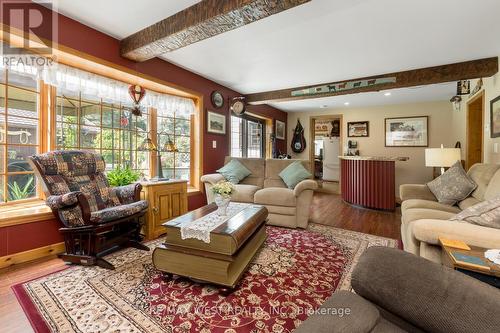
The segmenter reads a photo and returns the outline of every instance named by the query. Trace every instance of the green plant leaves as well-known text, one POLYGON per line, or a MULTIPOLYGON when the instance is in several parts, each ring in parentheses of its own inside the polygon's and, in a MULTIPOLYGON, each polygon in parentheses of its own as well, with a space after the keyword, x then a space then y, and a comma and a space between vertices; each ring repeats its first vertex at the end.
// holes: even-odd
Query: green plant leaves
POLYGON ((107 178, 110 185, 111 186, 115 187, 119 186, 123 186, 131 184, 137 181, 140 176, 139 172, 131 169, 127 166, 123 168, 119 166, 117 168, 107 172, 107 178))

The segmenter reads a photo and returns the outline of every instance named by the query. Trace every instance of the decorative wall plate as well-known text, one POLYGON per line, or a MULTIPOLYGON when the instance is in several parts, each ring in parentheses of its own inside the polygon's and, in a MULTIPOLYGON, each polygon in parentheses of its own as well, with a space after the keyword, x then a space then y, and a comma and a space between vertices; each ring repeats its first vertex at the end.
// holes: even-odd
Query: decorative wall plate
POLYGON ((214 107, 217 108, 221 108, 224 104, 224 99, 222 93, 221 93, 218 91, 214 91, 211 95, 211 101, 214 107))

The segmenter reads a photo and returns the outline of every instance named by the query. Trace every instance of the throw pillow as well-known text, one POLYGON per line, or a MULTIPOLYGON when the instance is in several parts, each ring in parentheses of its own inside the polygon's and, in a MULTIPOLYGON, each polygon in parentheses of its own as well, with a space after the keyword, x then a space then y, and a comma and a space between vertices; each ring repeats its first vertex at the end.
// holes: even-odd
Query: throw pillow
POLYGON ((451 218, 449 220, 453 220, 470 223, 482 226, 500 229, 500 196, 498 196, 493 199, 481 202, 464 210, 451 218))
POLYGON ((220 174, 224 176, 228 181, 234 184, 237 184, 252 173, 240 162, 237 160, 233 159, 221 168, 217 170, 220 174))
POLYGON ((279 175, 285 183, 289 189, 294 189, 297 184, 303 180, 310 178, 313 175, 306 169, 304 167, 300 161, 295 161, 289 165, 279 173, 279 175))
POLYGON ((449 205, 454 205, 459 201, 466 199, 475 189, 477 185, 467 174, 458 160, 453 166, 440 176, 427 184, 428 187, 438 200, 441 203, 449 205))

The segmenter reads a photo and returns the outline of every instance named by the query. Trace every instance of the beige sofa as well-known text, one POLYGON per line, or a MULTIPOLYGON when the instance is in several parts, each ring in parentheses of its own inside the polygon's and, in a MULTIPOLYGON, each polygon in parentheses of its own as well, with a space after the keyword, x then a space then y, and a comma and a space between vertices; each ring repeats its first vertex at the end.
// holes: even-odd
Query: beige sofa
MULTIPOLYGON (((317 182, 313 180, 305 180, 301 182, 293 189, 288 188, 278 174, 290 164, 297 160, 260 159, 246 158, 238 158, 226 157, 225 165, 232 159, 236 159, 251 171, 251 175, 242 180, 240 183, 235 185, 236 191, 232 196, 232 201, 239 202, 260 204, 266 206, 269 212, 269 219, 268 224, 293 228, 306 228, 308 224, 309 214, 309 208, 312 202, 313 192, 317 187, 317 182)), ((207 202, 211 203, 215 200, 211 189, 213 185, 225 178, 219 174, 209 174, 201 177, 201 181, 204 183, 207 197, 207 202)), ((309 161, 301 161, 305 168, 309 170, 309 161)))
POLYGON ((438 242, 438 237, 460 240, 470 245, 488 248, 500 248, 500 230, 476 225, 448 220, 454 215, 463 210, 484 200, 488 200, 500 195, 500 165, 492 164, 476 164, 467 173, 478 185, 475 191, 467 198, 454 206, 440 204, 426 185, 407 184, 400 187, 400 196, 403 202, 401 207, 402 213, 401 235, 405 251, 424 257, 437 263, 441 263, 441 249, 438 242))

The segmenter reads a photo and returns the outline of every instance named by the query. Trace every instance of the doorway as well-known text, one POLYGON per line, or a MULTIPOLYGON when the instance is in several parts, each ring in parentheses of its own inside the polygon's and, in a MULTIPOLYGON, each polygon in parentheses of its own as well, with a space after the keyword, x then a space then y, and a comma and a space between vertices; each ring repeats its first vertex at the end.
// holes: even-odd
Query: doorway
POLYGON ((467 142, 466 147, 465 165, 467 170, 474 164, 483 162, 484 136, 484 117, 485 97, 484 90, 483 90, 467 103, 466 128, 466 138, 467 142))
POLYGON ((342 155, 342 116, 338 115, 325 115, 323 116, 311 117, 310 128, 311 135, 310 140, 310 159, 314 177, 318 182, 320 191, 332 193, 339 193, 340 165, 339 155, 342 155))

